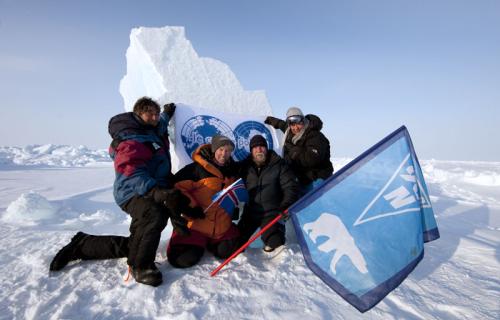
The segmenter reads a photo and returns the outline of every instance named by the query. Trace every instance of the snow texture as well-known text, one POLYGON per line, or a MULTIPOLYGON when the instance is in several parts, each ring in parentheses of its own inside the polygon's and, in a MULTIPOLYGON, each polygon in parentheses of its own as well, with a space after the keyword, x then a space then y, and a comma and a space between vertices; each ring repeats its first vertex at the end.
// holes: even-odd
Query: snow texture
MULTIPOLYGON (((172 268, 165 259, 165 249, 171 233, 170 225, 164 231, 156 259, 164 276, 164 283, 157 289, 132 282, 125 283, 122 278, 126 271, 126 259, 99 261, 76 261, 59 272, 49 273, 48 266, 55 253, 79 230, 90 233, 127 235, 130 219, 114 204, 112 195, 113 169, 108 166, 62 168, 0 167, 0 220, 0 311, 0 319, 118 319, 127 318, 202 319, 410 319, 500 319, 500 281, 498 275, 500 263, 500 188, 489 177, 500 176, 500 162, 454 162, 429 160, 422 164, 442 238, 426 245, 424 259, 403 283, 372 310, 361 314, 327 286, 307 268, 291 227, 287 229, 288 244, 278 256, 266 254, 259 248, 248 249, 213 278, 208 275, 221 261, 207 253, 197 266, 182 270, 172 268)), ((337 170, 349 159, 332 159, 337 170)), ((59 163, 69 163, 72 155, 60 155, 59 163)))

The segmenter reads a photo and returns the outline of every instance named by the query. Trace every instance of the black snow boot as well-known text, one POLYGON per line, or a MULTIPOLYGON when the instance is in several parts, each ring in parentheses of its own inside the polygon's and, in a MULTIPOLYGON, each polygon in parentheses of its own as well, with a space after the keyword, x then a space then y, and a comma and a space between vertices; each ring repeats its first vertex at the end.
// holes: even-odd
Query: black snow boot
POLYGON ((154 262, 151 266, 143 268, 131 267, 131 271, 132 275, 136 281, 136 282, 148 285, 155 286, 153 287, 159 286, 162 282, 162 275, 161 271, 155 266, 154 262))
POLYGON ((50 264, 50 271, 58 271, 65 267, 70 261, 80 259, 79 250, 78 250, 81 244, 82 240, 89 236, 87 233, 79 232, 71 239, 70 243, 63 247, 55 256, 50 264))
POLYGON ((284 235, 283 235, 279 233, 275 233, 266 239, 264 248, 262 249, 266 252, 271 252, 275 250, 275 249, 284 245, 285 241, 284 235))

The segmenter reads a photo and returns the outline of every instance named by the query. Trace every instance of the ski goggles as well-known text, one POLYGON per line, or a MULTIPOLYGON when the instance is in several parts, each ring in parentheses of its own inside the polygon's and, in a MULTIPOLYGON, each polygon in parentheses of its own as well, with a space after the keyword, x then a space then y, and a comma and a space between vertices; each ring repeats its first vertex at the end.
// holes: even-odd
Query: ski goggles
POLYGON ((295 124, 303 122, 304 118, 303 116, 298 115, 294 115, 287 118, 288 125, 289 124, 295 124))

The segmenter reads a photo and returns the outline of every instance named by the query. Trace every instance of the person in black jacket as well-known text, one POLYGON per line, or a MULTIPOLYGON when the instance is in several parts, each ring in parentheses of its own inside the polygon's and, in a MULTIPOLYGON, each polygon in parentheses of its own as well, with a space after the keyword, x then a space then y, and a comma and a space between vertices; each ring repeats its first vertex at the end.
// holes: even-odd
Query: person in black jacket
MULTIPOLYGON (((298 199, 299 189, 296 176, 282 158, 272 150, 268 150, 267 142, 263 136, 259 135, 255 135, 250 141, 250 149, 251 153, 241 164, 241 175, 245 182, 249 195, 249 201, 246 205, 238 225, 240 232, 240 244, 245 243, 259 227, 264 227, 279 214, 286 209, 298 199)), ((281 223, 276 223, 265 232, 261 236, 264 246, 264 251, 269 252, 285 243, 285 225, 281 223)))
POLYGON ((292 107, 287 112, 287 116, 286 121, 276 118, 270 116, 266 118, 265 123, 279 129, 285 133, 283 152, 283 157, 290 166, 299 179, 302 194, 304 194, 318 185, 322 181, 332 175, 333 171, 333 166, 330 160, 330 145, 329 141, 321 132, 323 124, 320 118, 315 115, 309 114, 304 116, 301 110, 296 107, 292 107))

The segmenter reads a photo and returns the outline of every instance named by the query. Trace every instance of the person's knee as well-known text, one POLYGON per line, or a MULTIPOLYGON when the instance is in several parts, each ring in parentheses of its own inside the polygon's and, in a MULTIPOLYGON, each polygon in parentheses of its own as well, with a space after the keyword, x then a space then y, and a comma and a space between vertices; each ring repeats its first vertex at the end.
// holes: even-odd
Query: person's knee
POLYGON ((170 247, 167 253, 167 258, 169 262, 173 267, 178 268, 187 268, 196 265, 200 261, 202 257, 204 252, 204 248, 198 246, 190 245, 179 245, 170 247))
POLYGON ((148 213, 146 218, 147 222, 151 229, 159 230, 161 231, 167 226, 168 220, 168 216, 166 211, 167 209, 156 205, 156 206, 151 207, 148 213))
POLYGON ((272 248, 276 248, 280 246, 285 244, 285 235, 280 233, 275 233, 273 234, 272 234, 264 241, 265 245, 266 245, 272 248))
POLYGON ((285 234, 285 226, 282 224, 275 224, 276 227, 270 230, 269 230, 262 235, 262 239, 265 245, 270 247, 272 248, 276 248, 280 246, 285 244, 286 239, 285 234))
POLYGON ((236 239, 226 240, 222 241, 215 246, 213 254, 218 258, 225 259, 229 257, 236 249, 238 245, 238 238, 234 238, 236 239))

